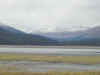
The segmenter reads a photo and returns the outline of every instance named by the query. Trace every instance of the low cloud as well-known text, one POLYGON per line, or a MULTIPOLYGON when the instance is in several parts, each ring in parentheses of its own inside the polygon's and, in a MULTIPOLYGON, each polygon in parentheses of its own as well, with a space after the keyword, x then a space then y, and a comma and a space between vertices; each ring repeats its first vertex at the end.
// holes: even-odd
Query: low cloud
POLYGON ((61 31, 72 30, 77 30, 84 29, 90 27, 97 26, 95 25, 100 25, 100 9, 99 11, 100 5, 100 1, 98 0, 0 0, 0 21, 5 23, 9 25, 17 28, 27 32, 39 32, 37 31, 45 32, 49 32, 61 30, 61 31), (59 29, 60 28, 62 29, 59 29))

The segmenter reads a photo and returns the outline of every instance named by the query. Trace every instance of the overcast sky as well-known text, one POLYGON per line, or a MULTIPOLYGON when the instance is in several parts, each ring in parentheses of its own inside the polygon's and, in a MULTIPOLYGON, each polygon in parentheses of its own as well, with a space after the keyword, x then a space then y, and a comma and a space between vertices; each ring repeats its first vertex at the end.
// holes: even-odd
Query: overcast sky
POLYGON ((22 30, 28 32, 40 32, 38 31, 45 32, 63 31, 68 31, 68 30, 72 31, 73 30, 77 30, 86 28, 91 27, 98 25, 100 25, 100 0, 0 0, 0 21, 1 23, 5 23, 14 27, 22 30))

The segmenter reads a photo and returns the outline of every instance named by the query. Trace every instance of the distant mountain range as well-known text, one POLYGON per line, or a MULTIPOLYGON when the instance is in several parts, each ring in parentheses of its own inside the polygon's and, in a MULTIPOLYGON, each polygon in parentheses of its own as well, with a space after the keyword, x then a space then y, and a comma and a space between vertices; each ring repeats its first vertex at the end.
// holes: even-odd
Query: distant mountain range
POLYGON ((3 25, 0 25, 0 45, 51 45, 59 43, 55 40, 53 40, 49 38, 42 36, 33 34, 29 34, 16 29, 14 29, 14 28, 3 25))
POLYGON ((47 33, 41 33, 41 35, 51 38, 57 40, 64 45, 91 45, 100 46, 100 26, 98 26, 96 27, 90 28, 86 30, 77 31, 71 32, 67 31, 69 32, 52 32, 50 33, 51 32, 47 33))
POLYGON ((35 34, 29 33, 31 34, 27 33, 26 33, 22 31, 16 29, 5 25, 0 25, 0 45, 89 45, 100 46, 100 34, 99 36, 100 32, 100 26, 92 28, 90 28, 86 30, 79 31, 69 32, 54 32, 35 34))

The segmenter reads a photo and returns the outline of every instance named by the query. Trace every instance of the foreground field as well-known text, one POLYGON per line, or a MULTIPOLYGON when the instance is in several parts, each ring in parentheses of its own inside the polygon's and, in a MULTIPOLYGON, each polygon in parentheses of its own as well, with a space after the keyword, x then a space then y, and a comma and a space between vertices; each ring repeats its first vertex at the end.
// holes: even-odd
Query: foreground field
POLYGON ((60 63, 58 62, 67 63, 81 64, 100 64, 100 56, 53 56, 39 55, 35 55, 29 54, 31 55, 25 54, 0 54, 0 61, 32 61, 45 62, 60 63))
POLYGON ((0 75, 100 75, 100 72, 42 72, 38 73, 40 72, 35 73, 29 72, 0 72, 0 75))
MULTIPOLYGON (((3 62, 8 61, 27 61, 36 62, 34 61, 39 62, 48 62, 57 63, 61 63, 59 62, 63 63, 67 64, 67 63, 82 64, 87 64, 89 65, 100 64, 100 56, 53 56, 39 55, 35 55, 29 54, 31 55, 27 54, 0 54, 0 61, 5 61, 3 62)), ((21 68, 13 64, 9 66, 5 65, 5 62, 3 65, 1 62, 0 67, 0 75, 100 75, 100 71, 88 70, 81 72, 83 71, 79 72, 81 71, 77 72, 79 71, 68 71, 68 70, 61 72, 57 71, 53 70, 55 71, 43 72, 31 72, 27 70, 27 66, 26 68, 24 63, 24 66, 22 68, 23 72, 22 70, 21 72, 21 68), (18 71, 19 69, 20 71, 18 71)))

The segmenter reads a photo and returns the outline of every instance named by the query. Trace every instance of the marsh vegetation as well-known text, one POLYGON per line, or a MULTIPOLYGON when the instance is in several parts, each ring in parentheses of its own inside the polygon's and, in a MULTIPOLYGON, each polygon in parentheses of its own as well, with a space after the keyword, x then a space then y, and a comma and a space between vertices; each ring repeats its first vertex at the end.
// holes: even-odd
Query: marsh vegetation
POLYGON ((60 63, 58 62, 68 63, 81 64, 100 64, 100 56, 53 56, 41 55, 37 55, 33 54, 35 55, 29 54, 0 54, 0 61, 36 61, 41 62, 39 61, 44 62, 49 62, 58 63, 56 62, 60 63))
MULTIPOLYGON (((37 72, 32 71, 34 72, 28 70, 28 69, 29 68, 24 65, 29 65, 26 63, 21 63, 21 65, 17 63, 13 64, 11 62, 15 62, 14 61, 18 62, 22 61, 37 62, 44 62, 57 64, 57 63, 72 64, 78 64, 82 65, 81 64, 85 65, 89 66, 88 65, 92 66, 93 65, 100 64, 100 56, 52 56, 44 55, 28 54, 21 54, 7 53, 9 54, 5 53, 4 54, 0 54, 0 75, 100 75, 100 71, 98 70, 99 71, 94 70, 78 71, 70 71, 66 69, 65 70, 61 69, 64 71, 56 71, 52 69, 52 70, 44 72, 43 71, 41 72, 42 71, 39 72, 35 71, 37 72), (11 63, 11 65, 7 65, 6 62, 9 62, 11 63), (1 62, 3 61, 4 63, 2 64, 1 62), (21 66, 22 64, 23 66, 21 66)), ((34 63, 33 67, 35 65, 34 63)), ((43 63, 42 64, 43 66, 43 63)), ((42 67, 41 68, 42 70, 42 67)))

